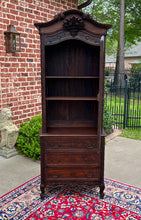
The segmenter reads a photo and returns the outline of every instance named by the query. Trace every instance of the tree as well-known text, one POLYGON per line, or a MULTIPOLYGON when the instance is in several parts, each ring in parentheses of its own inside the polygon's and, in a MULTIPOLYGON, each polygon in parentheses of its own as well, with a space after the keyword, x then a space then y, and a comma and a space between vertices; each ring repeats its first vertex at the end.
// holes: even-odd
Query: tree
MULTIPOLYGON (((100 22, 103 23, 108 23, 113 25, 111 29, 109 30, 106 43, 106 53, 107 55, 118 54, 117 58, 117 62, 118 62, 119 54, 119 37, 120 17, 120 0, 93 0, 91 4, 86 8, 83 9, 83 11, 92 15, 95 20, 100 22)), ((136 42, 141 40, 141 15, 140 17, 141 11, 141 5, 140 0, 126 0, 125 5, 125 16, 124 37, 124 44, 125 48, 127 48, 131 46, 131 44, 136 44, 136 42)), ((79 1, 79 4, 83 2, 84 1, 79 1)), ((117 63, 118 67, 117 70, 119 68, 119 64, 117 63)))

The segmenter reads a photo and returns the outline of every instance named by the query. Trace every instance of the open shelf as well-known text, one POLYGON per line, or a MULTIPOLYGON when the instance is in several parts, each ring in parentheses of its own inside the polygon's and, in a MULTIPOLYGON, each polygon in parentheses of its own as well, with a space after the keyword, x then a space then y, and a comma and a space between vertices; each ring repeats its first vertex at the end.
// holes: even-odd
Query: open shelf
POLYGON ((98 101, 97 97, 61 97, 57 96, 55 97, 46 97, 46 100, 66 100, 70 101, 68 100, 72 101, 75 100, 73 101, 78 101, 76 100, 81 101, 81 100, 84 101, 98 101))
POLYGON ((98 75, 99 75, 100 59, 100 47, 98 46, 92 46, 81 41, 75 40, 68 40, 55 45, 56 46, 52 45, 48 47, 45 47, 45 58, 46 62, 45 71, 46 76, 60 76, 69 76, 74 78, 74 76, 78 77, 78 76, 82 77, 83 76, 90 76, 94 77, 98 75))
MULTIPOLYGON (((69 98, 72 97, 76 97, 75 100, 81 100, 80 98, 76 98, 79 97, 87 97, 86 99, 91 100, 95 100, 95 98, 99 92, 99 79, 97 78, 90 78, 84 77, 80 78, 78 77, 72 78, 66 77, 64 78, 46 78, 46 97, 55 97, 55 101, 56 99, 56 97, 68 97, 64 99, 68 99, 71 100, 74 98, 69 98), (93 99, 91 98, 94 97, 93 99)), ((83 99, 85 100, 85 98, 83 99)))

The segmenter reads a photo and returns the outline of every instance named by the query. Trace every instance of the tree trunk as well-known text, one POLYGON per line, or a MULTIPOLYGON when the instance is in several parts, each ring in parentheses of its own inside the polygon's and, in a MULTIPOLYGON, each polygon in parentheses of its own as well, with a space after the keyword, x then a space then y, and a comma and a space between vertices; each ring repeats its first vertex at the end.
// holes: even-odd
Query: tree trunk
POLYGON ((114 75, 114 84, 115 86, 118 85, 119 71, 119 39, 118 41, 117 51, 116 58, 116 65, 114 75))
POLYGON ((125 12, 125 0, 120 0, 120 24, 119 39, 119 66, 118 70, 119 68, 118 79, 118 85, 121 84, 121 86, 124 86, 124 28, 125 12))

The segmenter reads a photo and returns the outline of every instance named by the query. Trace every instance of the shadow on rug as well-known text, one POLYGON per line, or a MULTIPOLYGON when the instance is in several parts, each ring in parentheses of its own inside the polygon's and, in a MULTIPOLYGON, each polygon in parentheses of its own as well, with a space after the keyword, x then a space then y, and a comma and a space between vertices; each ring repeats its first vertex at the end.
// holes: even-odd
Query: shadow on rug
POLYGON ((112 220, 116 219, 125 220, 132 220, 137 219, 141 220, 141 189, 126 185, 109 179, 105 179, 105 196, 103 200, 101 200, 97 197, 99 196, 98 188, 94 188, 87 186, 61 186, 56 188, 52 188, 48 189, 46 198, 42 201, 40 198, 40 175, 12 191, 8 193, 0 198, 0 219, 4 220, 9 219, 17 220, 22 219, 22 220, 27 219, 33 220, 38 219, 42 219, 46 220, 50 219, 55 220, 61 220, 65 219, 70 220, 76 219, 105 220, 112 220))

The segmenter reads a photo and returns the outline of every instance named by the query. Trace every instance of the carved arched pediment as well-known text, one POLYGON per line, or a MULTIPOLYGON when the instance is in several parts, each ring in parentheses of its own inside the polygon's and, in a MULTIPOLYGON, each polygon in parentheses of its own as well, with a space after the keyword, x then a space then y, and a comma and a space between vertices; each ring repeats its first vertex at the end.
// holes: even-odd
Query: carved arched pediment
MULTIPOLYGON (((111 25, 99 23, 100 22, 95 21, 91 15, 83 13, 83 12, 76 10, 69 10, 56 14, 58 15, 55 15, 54 19, 46 23, 37 23, 34 25, 38 28, 41 35, 47 34, 50 38, 56 34, 56 36, 65 35, 68 39, 72 39, 77 37, 79 33, 79 38, 81 38, 81 35, 88 33, 88 35, 95 35, 98 37, 96 38, 101 38, 102 35, 106 35, 107 33, 107 28, 108 30, 111 26, 111 25)), ((87 39, 84 40, 88 41, 87 39)))

